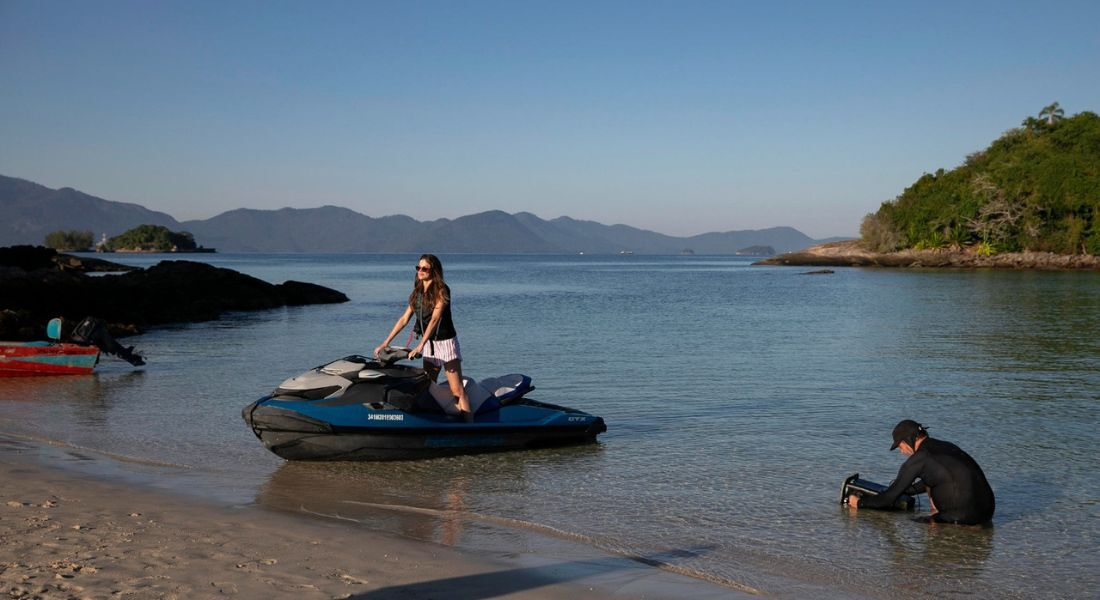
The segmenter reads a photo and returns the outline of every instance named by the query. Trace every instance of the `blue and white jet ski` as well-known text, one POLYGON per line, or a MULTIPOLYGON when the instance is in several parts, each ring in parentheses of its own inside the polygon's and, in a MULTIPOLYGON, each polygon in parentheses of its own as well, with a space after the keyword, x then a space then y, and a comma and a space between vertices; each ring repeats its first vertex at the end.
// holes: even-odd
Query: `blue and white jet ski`
POLYGON ((395 460, 512 449, 595 442, 597 434, 607 431, 603 419, 574 409, 535 401, 525 395, 535 388, 527 375, 515 374, 481 380, 463 379, 475 420, 469 424, 462 419, 448 386, 432 382, 421 368, 395 363, 409 354, 406 348, 386 348, 377 359, 352 354, 282 382, 272 393, 243 408, 242 417, 265 447, 286 460, 395 460))

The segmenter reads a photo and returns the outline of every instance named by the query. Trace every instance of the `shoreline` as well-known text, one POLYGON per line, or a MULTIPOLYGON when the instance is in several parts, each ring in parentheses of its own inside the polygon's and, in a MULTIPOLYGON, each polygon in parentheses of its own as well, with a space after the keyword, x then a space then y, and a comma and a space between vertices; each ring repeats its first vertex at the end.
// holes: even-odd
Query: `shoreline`
POLYGON ((534 554, 523 548, 509 553, 480 552, 387 534, 338 521, 306 518, 249 504, 228 506, 127 483, 115 482, 45 462, 35 443, 0 436, 0 477, 5 483, 0 504, 0 584, 14 598, 249 597, 340 598, 484 598, 501 596, 554 600, 582 600, 600 598, 736 598, 754 595, 646 565, 643 558, 614 556, 589 548, 560 546, 534 554))
POLYGON ((1063 271, 1100 270, 1100 257, 1091 255, 1064 255, 1042 252, 1001 253, 985 256, 966 250, 905 250, 888 253, 871 252, 860 247, 858 240, 846 240, 813 246, 799 251, 782 254, 752 264, 764 266, 808 266, 831 267, 835 266, 903 268, 972 269, 1032 270, 1063 271))

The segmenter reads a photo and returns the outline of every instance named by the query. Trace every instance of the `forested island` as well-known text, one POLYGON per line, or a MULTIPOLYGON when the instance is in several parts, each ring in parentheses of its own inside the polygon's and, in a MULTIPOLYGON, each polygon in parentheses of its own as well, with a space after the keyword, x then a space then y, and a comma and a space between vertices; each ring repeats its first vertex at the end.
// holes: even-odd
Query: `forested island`
MULTIPOLYGON (((94 244, 95 251, 102 252, 180 253, 198 253, 215 252, 213 248, 206 248, 196 243, 192 233, 185 231, 173 232, 165 226, 144 224, 133 228, 117 236, 107 238, 105 234, 100 241, 94 244)), ((44 246, 59 252, 87 252, 93 250, 93 232, 74 230, 66 231, 58 230, 45 235, 44 246)))
POLYGON ((822 245, 768 259, 764 264, 1041 268, 1068 269, 1100 269, 1100 172, 1100 115, 1085 111, 1068 118, 1056 102, 994 141, 989 147, 968 156, 963 164, 952 170, 925 174, 896 198, 862 220, 860 241, 822 245))

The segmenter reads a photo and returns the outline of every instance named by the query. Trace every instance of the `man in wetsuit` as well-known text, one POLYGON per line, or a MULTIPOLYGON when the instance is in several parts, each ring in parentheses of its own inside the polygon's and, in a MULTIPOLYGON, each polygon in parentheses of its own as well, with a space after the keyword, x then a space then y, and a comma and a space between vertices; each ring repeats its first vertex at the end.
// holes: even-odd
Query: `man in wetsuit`
POLYGON ((919 479, 916 492, 927 490, 932 506, 932 514, 923 521, 930 522, 969 525, 983 524, 991 520, 995 509, 994 494, 980 467, 969 455, 953 444, 928 437, 924 426, 912 420, 903 420, 893 429, 893 444, 890 449, 900 448, 901 452, 909 457, 901 467, 896 478, 887 490, 880 494, 861 498, 852 494, 848 499, 849 506, 855 508, 891 509, 899 495, 906 492, 919 479))

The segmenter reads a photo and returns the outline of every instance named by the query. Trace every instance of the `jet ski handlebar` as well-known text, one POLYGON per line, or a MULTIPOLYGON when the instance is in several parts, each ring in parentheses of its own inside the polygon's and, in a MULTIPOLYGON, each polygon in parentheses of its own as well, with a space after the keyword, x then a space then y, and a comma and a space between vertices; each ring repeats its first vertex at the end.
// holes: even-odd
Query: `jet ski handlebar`
POLYGON ((376 358, 384 365, 390 365, 400 360, 408 358, 415 358, 420 355, 410 356, 411 348, 403 347, 385 346, 377 354, 376 358))

